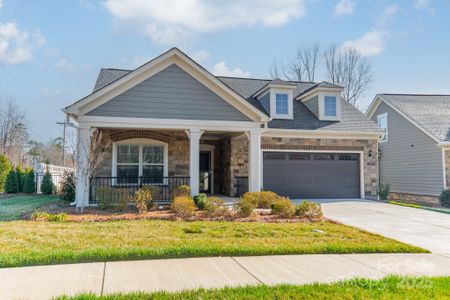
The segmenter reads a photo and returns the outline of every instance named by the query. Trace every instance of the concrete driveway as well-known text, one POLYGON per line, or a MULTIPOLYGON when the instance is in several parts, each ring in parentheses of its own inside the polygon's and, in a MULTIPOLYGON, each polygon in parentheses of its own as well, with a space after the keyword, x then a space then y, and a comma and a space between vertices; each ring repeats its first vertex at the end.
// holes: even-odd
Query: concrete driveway
POLYGON ((370 232, 375 233, 407 243, 427 249, 434 253, 445 254, 450 254, 450 215, 446 214, 419 209, 399 206, 375 201, 355 200, 344 200, 324 200, 320 201, 326 217, 333 219, 347 225, 353 226, 370 232))

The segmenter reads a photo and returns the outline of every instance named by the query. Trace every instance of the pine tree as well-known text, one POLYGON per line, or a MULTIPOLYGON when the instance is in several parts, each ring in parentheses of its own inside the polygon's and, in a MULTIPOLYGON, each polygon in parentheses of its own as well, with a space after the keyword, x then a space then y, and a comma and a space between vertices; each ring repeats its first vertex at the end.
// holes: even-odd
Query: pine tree
POLYGON ((6 179, 5 186, 5 192, 8 193, 12 193, 14 194, 18 192, 18 183, 17 174, 15 170, 13 168, 8 174, 6 179))
POLYGON ((46 171, 46 172, 43 177, 41 185, 41 192, 44 194, 50 195, 53 194, 54 186, 52 179, 52 177, 49 171, 46 171))
POLYGON ((16 173, 18 184, 18 192, 21 193, 23 192, 24 184, 25 174, 23 170, 20 165, 16 167, 16 173))
POLYGON ((65 171, 63 180, 61 184, 61 188, 60 193, 61 191, 60 198, 61 200, 69 202, 73 202, 75 199, 75 177, 73 172, 66 172, 65 171))
POLYGON ((32 169, 30 169, 26 171, 24 178, 24 185, 23 189, 24 193, 31 194, 36 192, 36 187, 34 170, 32 169))
POLYGON ((7 157, 4 155, 0 155, 0 191, 4 191, 4 188, 7 176, 8 175, 10 170, 11 170, 11 164, 7 157))

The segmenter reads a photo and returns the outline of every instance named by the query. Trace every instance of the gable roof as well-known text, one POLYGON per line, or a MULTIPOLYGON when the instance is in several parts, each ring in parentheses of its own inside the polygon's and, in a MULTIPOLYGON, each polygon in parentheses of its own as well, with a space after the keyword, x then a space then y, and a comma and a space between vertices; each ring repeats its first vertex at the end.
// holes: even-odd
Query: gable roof
POLYGON ((415 94, 378 94, 367 112, 370 118, 372 116, 381 101, 385 102, 395 110, 401 114, 412 123, 437 141, 443 143, 450 142, 450 95, 415 94))

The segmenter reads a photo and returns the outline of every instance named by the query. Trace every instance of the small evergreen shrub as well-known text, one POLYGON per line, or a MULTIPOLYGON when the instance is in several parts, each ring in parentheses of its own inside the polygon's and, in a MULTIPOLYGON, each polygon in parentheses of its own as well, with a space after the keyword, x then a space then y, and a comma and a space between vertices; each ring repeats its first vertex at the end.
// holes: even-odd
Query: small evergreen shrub
POLYGON ((128 189, 124 188, 114 188, 106 187, 104 188, 98 188, 96 192, 98 196, 98 207, 103 210, 108 209, 114 209, 120 211, 126 210, 128 203, 128 189))
POLYGON ((196 209, 194 201, 189 197, 176 197, 173 201, 171 205, 171 211, 176 215, 184 218, 189 217, 193 215, 196 209))
POLYGON ((34 170, 32 169, 30 169, 26 171, 24 178, 24 193, 31 194, 35 193, 36 191, 36 187, 34 170))
POLYGON ((307 218, 310 220, 315 221, 322 220, 323 218, 323 213, 320 204, 314 202, 308 201, 302 201, 301 203, 295 206, 295 214, 302 218, 307 218))
POLYGON ((247 217, 251 216, 254 210, 257 206, 257 199, 254 197, 250 197, 246 196, 248 197, 242 197, 236 206, 237 213, 242 217, 247 217))
POLYGON ((0 192, 4 191, 4 190, 6 179, 12 167, 11 168, 11 164, 7 157, 4 155, 0 155, 0 192))
POLYGON ((450 189, 447 189, 442 191, 439 197, 440 204, 445 207, 450 207, 450 189))
POLYGON ((382 200, 388 200, 390 191, 390 186, 388 183, 380 182, 379 187, 378 185, 377 193, 381 201, 382 200))
POLYGON ((216 216, 224 214, 227 210, 227 209, 224 205, 224 200, 218 197, 207 197, 205 202, 204 203, 204 209, 207 214, 212 216, 216 216))
POLYGON ((152 190, 147 188, 139 188, 134 194, 134 195, 129 197, 129 201, 135 205, 138 210, 140 214, 146 213, 153 203, 153 199, 152 190))
POLYGON ((47 212, 43 211, 35 211, 31 216, 31 220, 35 221, 39 221, 58 222, 62 222, 67 220, 68 216, 67 214, 63 213, 55 214, 51 214, 47 212))
POLYGON ((292 218, 295 214, 295 208, 290 199, 286 197, 278 197, 278 198, 272 205, 272 214, 277 215, 282 218, 292 218))
POLYGON ((41 192, 44 194, 50 195, 53 194, 55 188, 53 182, 51 174, 49 171, 46 171, 43 177, 41 184, 41 192))
POLYGON ((17 174, 15 170, 13 169, 11 169, 8 174, 6 179, 5 186, 5 192, 14 194, 18 193, 18 183, 17 174))
POLYGON ((177 187, 176 187, 172 194, 172 200, 173 200, 178 197, 190 197, 191 195, 191 190, 190 186, 186 185, 181 185, 177 187))
POLYGON ((61 184, 60 195, 60 199, 67 202, 74 202, 75 200, 75 186, 76 182, 74 173, 72 172, 64 172, 63 178, 61 184))
POLYGON ((193 199, 195 204, 199 210, 203 210, 205 206, 205 203, 207 199, 208 198, 206 194, 202 193, 201 194, 194 196, 194 198, 193 199))
POLYGON ((16 173, 18 184, 18 191, 19 193, 23 193, 24 191, 24 185, 25 173, 23 169, 22 169, 20 165, 16 167, 16 173))

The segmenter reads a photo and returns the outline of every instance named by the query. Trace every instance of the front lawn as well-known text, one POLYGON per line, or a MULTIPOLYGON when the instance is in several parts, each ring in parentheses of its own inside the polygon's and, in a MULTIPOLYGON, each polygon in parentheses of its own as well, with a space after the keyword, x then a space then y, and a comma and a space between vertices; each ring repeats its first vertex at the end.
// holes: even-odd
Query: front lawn
POLYGON ((32 195, 28 196, 18 196, 4 199, 0 199, 0 221, 7 221, 16 220, 20 219, 23 213, 31 212, 45 205, 59 202, 58 196, 53 195, 47 196, 41 196, 32 195))
POLYGON ((85 294, 72 297, 61 297, 56 299, 63 300, 92 300, 96 299, 107 300, 130 300, 151 299, 155 300, 170 299, 334 299, 338 300, 343 299, 442 299, 450 299, 450 277, 404 277, 390 276, 380 280, 357 279, 330 284, 315 284, 299 286, 295 285, 287 285, 269 286, 263 285, 232 288, 214 289, 202 289, 172 293, 166 292, 144 293, 113 294, 99 297, 92 294, 85 294))
POLYGON ((412 252, 425 252, 425 250, 351 227, 327 222, 303 223, 275 223, 198 221, 194 222, 145 220, 130 220, 126 221, 90 222, 60 222, 62 223, 23 221, 4 222, 0 226, 0 267, 48 264, 157 258, 180 257, 264 255, 275 254, 338 253, 412 252))

